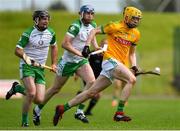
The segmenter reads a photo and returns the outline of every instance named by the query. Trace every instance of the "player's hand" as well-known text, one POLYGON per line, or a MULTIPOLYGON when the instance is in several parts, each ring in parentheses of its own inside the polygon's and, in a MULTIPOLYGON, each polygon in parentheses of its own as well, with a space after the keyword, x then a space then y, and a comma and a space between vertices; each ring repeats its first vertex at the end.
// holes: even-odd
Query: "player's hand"
POLYGON ((82 53, 83 57, 87 58, 90 53, 90 49, 89 46, 85 45, 87 46, 84 46, 82 53))
POLYGON ((133 73, 134 75, 141 70, 136 66, 132 66, 130 69, 133 73))
POLYGON ((55 73, 57 72, 57 65, 55 64, 53 64, 51 65, 52 69, 51 71, 55 73))
POLYGON ((96 48, 94 49, 96 50, 102 50, 102 47, 98 47, 96 48))
POLYGON ((23 60, 24 60, 26 64, 34 66, 38 66, 38 65, 37 61, 36 63, 34 59, 28 56, 24 53, 23 56, 23 60))
POLYGON ((101 50, 103 48, 98 46, 97 46, 96 45, 95 50, 101 50))

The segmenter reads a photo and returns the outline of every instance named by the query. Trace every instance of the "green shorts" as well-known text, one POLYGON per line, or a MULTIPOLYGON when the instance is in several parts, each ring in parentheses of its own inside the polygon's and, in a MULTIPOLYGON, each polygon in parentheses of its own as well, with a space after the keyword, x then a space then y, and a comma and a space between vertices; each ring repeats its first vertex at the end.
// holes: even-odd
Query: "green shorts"
POLYGON ((75 63, 65 62, 62 58, 58 61, 57 70, 57 75, 62 76, 67 76, 68 77, 73 75, 77 70, 79 68, 83 65, 89 63, 88 60, 89 59, 84 59, 78 62, 79 63, 75 63))
POLYGON ((47 84, 45 82, 45 78, 44 69, 39 67, 36 67, 25 64, 24 63, 21 67, 20 65, 20 76, 21 80, 22 78, 31 76, 35 79, 35 83, 40 84, 45 84, 43 85, 47 84))

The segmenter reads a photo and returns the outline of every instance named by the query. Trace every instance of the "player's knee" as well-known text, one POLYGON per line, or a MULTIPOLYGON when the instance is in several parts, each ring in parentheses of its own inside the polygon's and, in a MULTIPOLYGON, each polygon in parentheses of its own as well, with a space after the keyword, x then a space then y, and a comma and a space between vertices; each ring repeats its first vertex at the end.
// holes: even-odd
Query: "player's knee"
POLYGON ((88 90, 88 94, 87 92, 88 98, 94 98, 98 92, 90 90, 88 90))
POLYGON ((30 100, 31 98, 31 100, 35 98, 35 93, 27 93, 26 97, 27 96, 30 100))
POLYGON ((55 94, 57 94, 60 90, 60 88, 55 86, 52 88, 52 93, 55 94))
POLYGON ((53 94, 57 94, 59 91, 59 89, 54 89, 53 92, 53 94))
POLYGON ((96 80, 94 80, 92 80, 86 83, 91 86, 91 84, 92 86, 95 81, 96 80))
POLYGON ((100 93, 98 93, 94 95, 96 96, 92 97, 97 100, 100 98, 100 93))
POLYGON ((130 82, 133 86, 136 82, 136 77, 135 76, 131 76, 129 80, 129 84, 130 82))

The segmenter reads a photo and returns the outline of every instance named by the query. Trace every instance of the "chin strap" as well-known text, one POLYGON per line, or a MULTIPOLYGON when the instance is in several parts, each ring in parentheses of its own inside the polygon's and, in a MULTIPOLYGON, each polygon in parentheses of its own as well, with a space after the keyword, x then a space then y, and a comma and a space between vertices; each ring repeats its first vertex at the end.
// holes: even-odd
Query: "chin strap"
POLYGON ((80 15, 80 20, 82 21, 84 13, 83 11, 80 15))
POLYGON ((37 26, 39 23, 39 18, 36 18, 34 21, 35 25, 37 26))
POLYGON ((47 29, 47 27, 45 28, 41 28, 37 25, 34 26, 40 31, 43 31, 47 29))

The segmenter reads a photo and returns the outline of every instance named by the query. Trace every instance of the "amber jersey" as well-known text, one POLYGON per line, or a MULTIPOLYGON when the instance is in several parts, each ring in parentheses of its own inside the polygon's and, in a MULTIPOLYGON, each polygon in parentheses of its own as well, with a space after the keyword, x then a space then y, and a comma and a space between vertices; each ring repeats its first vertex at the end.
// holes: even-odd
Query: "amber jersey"
POLYGON ((112 22, 104 26, 101 26, 101 29, 103 33, 107 34, 108 48, 106 52, 105 51, 103 60, 104 59, 114 58, 119 61, 126 65, 128 64, 129 55, 129 51, 131 46, 135 46, 139 40, 140 38, 140 33, 138 29, 136 28, 128 28, 126 24, 123 22, 112 22))

